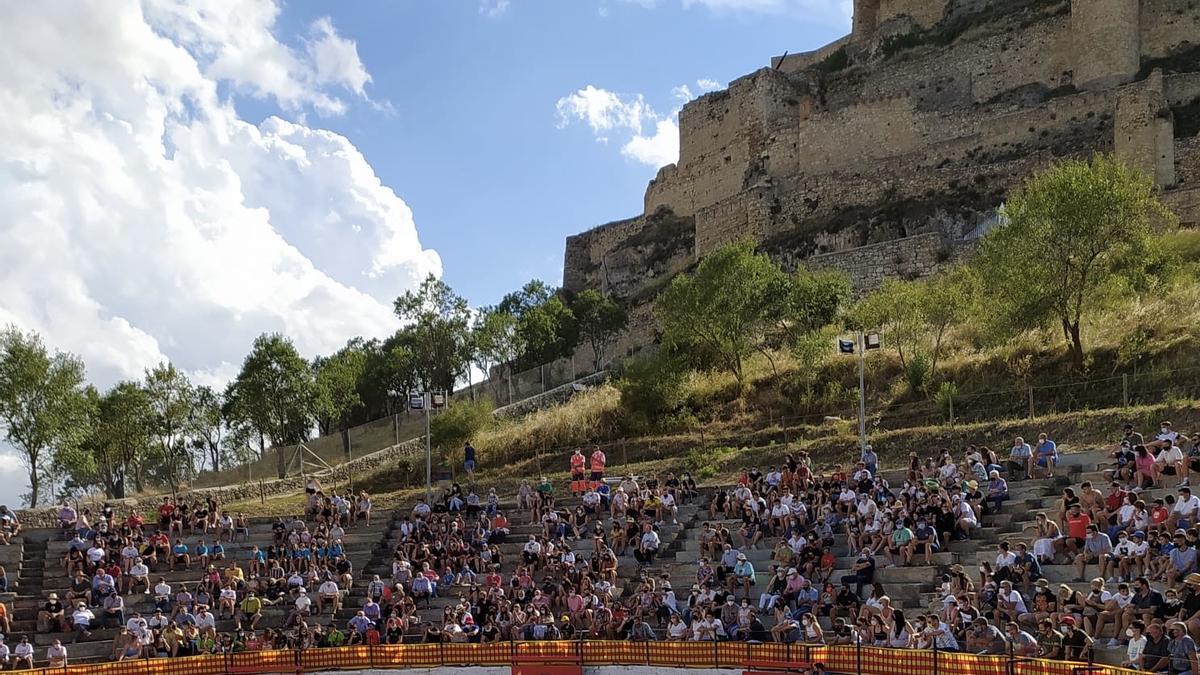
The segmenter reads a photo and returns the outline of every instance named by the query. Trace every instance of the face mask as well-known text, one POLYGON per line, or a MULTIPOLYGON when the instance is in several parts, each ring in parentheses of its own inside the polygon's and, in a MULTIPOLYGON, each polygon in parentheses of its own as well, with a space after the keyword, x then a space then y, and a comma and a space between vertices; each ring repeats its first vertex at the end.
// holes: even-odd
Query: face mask
POLYGON ((1169 433, 1169 429, 1166 427, 1162 427, 1161 426, 1160 431, 1162 434, 1166 434, 1169 433))
POLYGON ((1125 630, 1125 632, 1126 636, 1130 638, 1134 637, 1134 632, 1132 628, 1125 630))

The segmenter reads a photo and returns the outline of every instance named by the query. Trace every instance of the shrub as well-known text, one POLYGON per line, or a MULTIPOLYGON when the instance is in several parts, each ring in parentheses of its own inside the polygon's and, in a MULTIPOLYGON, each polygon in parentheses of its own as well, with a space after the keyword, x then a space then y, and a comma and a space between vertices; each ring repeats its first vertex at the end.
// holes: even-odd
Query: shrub
POLYGON ((843 46, 828 55, 820 62, 816 65, 816 69, 825 73, 833 73, 845 69, 849 64, 849 58, 845 46, 843 46))
POLYGON ((495 422, 493 415, 493 405, 489 398, 481 398, 475 401, 465 401, 455 402, 431 420, 430 425, 431 444, 444 450, 450 450, 470 440, 478 434, 492 426, 495 422))
POLYGON ((953 403, 958 397, 958 388, 956 384, 950 381, 946 381, 941 383, 934 396, 934 400, 945 419, 949 422, 953 422, 953 403))
POLYGON ((652 356, 636 358, 625 363, 622 374, 615 384, 620 394, 620 406, 629 413, 653 417, 675 411, 682 405, 684 397, 683 389, 684 369, 673 359, 660 352, 652 356))
POLYGON ((688 471, 698 478, 703 479, 709 479, 715 477, 719 472, 721 463, 731 456, 737 453, 739 449, 732 447, 715 447, 711 448, 695 448, 689 451, 685 459, 685 465, 688 471))
POLYGON ((911 393, 916 394, 923 392, 929 383, 929 379, 931 372, 931 363, 929 357, 922 353, 917 353, 910 358, 905 366, 904 377, 911 393))

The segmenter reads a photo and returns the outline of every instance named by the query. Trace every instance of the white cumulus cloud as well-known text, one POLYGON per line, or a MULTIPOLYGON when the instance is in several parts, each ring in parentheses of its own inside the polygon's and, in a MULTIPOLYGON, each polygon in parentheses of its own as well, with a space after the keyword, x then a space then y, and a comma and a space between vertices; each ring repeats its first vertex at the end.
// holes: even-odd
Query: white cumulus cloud
POLYGON ((240 118, 225 91, 270 99, 298 120, 311 110, 323 115, 345 109, 340 95, 364 98, 370 78, 353 41, 340 37, 329 19, 318 19, 290 48, 277 37, 278 4, 264 0, 115 0, 102 3, 15 3, 6 8, 0 40, 0 213, 0 322, 40 331, 51 346, 81 354, 98 385, 141 374, 143 368, 167 358, 210 385, 226 381, 237 369, 254 336, 265 331, 285 331, 307 356, 334 350, 352 335, 380 336, 397 327, 390 301, 429 273, 441 274, 440 257, 420 244, 411 210, 376 174, 362 153, 342 135, 273 116, 257 122, 240 118))
POLYGON ((364 86, 372 80, 357 52, 357 45, 355 41, 346 39, 338 35, 328 17, 322 17, 312 24, 313 39, 307 43, 307 50, 315 68, 315 82, 321 85, 340 85, 360 96, 365 96, 364 86))
POLYGON ((621 146, 621 154, 636 161, 657 168, 677 161, 679 152, 678 114, 684 103, 696 97, 689 86, 683 83, 671 89, 671 96, 678 105, 667 114, 660 114, 647 104, 643 94, 622 95, 590 84, 560 99, 556 103, 559 128, 563 128, 574 122, 585 122, 599 142, 607 143, 612 135, 622 135, 625 139, 621 146))
POLYGON ((484 15, 490 18, 497 18, 505 14, 510 8, 511 4, 510 0, 481 0, 479 7, 479 12, 484 15))

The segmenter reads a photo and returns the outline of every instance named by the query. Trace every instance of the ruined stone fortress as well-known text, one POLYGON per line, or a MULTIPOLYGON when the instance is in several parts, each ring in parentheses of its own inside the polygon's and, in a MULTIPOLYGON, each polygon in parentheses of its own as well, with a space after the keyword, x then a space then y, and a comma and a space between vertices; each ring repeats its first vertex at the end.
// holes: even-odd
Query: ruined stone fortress
POLYGON ((617 352, 647 343, 653 336, 652 299, 670 279, 727 242, 749 236, 785 266, 835 267, 847 271, 859 291, 875 286, 886 276, 916 277, 936 271, 993 222, 1005 195, 1031 173, 1059 159, 1110 151, 1152 174, 1184 224, 1200 222, 1200 0, 855 0, 852 34, 818 50, 773 58, 768 66, 687 104, 681 112, 679 162, 663 167, 646 188, 643 214, 567 238, 562 284, 571 292, 595 287, 631 307, 631 328, 617 352))

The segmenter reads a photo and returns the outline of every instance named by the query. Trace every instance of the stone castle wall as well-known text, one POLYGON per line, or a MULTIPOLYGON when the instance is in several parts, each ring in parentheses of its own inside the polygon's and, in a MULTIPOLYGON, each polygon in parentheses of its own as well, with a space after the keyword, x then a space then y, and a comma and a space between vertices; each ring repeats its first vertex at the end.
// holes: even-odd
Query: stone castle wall
POLYGON ((918 276, 936 271, 960 249, 956 239, 992 218, 1005 195, 1029 175, 1060 159, 1110 151, 1153 175, 1184 222, 1200 221, 1200 140, 1200 2, 1182 0, 856 0, 852 34, 819 49, 771 59, 771 65, 687 104, 680 113, 680 155, 677 163, 663 167, 646 189, 643 215, 568 238, 563 283, 570 290, 599 288, 624 302, 638 319, 616 351, 630 352, 654 338, 655 326, 647 305, 670 278, 723 244, 748 236, 790 268, 800 264, 839 267, 861 280, 859 291, 876 286, 884 275, 918 276))
POLYGON ((931 275, 948 267, 960 258, 963 247, 948 242, 937 233, 927 233, 859 247, 847 250, 810 256, 793 262, 814 271, 832 269, 847 273, 857 296, 875 289, 886 279, 895 277, 911 279, 931 275))

